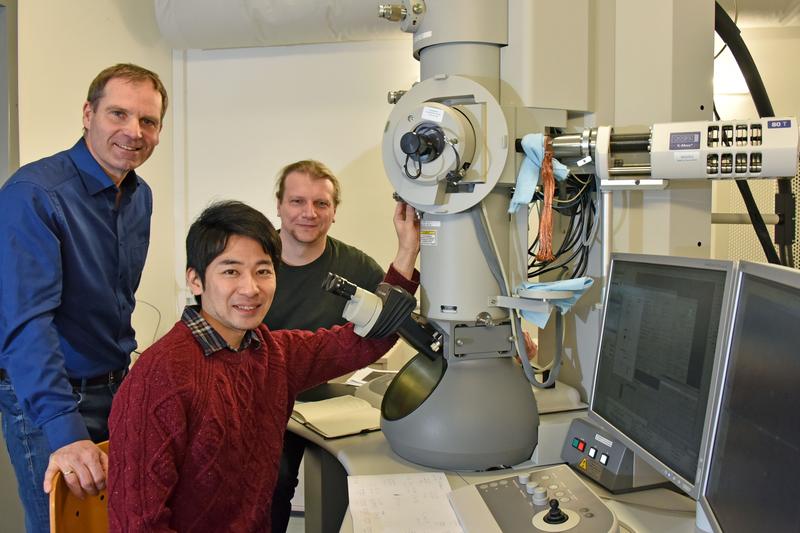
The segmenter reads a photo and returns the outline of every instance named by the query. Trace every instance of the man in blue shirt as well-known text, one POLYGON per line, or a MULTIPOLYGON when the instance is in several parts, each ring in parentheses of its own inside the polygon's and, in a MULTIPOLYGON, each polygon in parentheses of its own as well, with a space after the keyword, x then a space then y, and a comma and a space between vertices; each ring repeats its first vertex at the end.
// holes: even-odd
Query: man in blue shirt
POLYGON ((106 485, 107 458, 93 443, 108 439, 107 421, 113 395, 127 370, 136 343, 130 321, 149 243, 152 191, 134 170, 148 159, 158 142, 167 103, 167 93, 157 74, 136 65, 122 64, 104 69, 91 84, 83 108, 83 136, 72 148, 20 168, 0 190, 0 404, 3 432, 26 513, 26 527, 29 532, 49 531, 48 496, 55 475, 60 469, 69 488, 76 494, 95 494, 106 485))

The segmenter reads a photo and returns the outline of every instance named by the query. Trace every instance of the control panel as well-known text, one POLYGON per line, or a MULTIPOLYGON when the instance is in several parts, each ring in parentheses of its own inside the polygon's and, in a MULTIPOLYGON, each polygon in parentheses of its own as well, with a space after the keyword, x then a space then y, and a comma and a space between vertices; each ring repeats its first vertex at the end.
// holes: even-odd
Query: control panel
POLYGON ((588 477, 612 492, 618 493, 669 485, 666 479, 646 463, 637 457, 623 444, 595 426, 583 417, 572 421, 560 457, 575 470, 588 477))
POLYGON ((704 122, 666 123, 653 125, 651 141, 651 177, 663 179, 696 179, 704 177, 712 179, 740 179, 792 177, 797 173, 799 140, 796 118, 763 118, 748 120, 704 122))
POLYGON ((516 475, 484 481, 454 490, 449 497, 461 525, 466 533, 570 532, 575 533, 618 532, 617 518, 583 481, 564 464, 550 467, 519 471, 516 475))

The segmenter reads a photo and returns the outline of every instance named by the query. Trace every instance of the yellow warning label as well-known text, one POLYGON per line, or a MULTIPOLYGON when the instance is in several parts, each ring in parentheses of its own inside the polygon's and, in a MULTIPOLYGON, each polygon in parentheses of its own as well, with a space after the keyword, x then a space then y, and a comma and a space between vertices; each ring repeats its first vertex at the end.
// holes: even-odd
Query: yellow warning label
POLYGON ((587 459, 585 458, 583 458, 579 464, 579 468, 585 471, 587 470, 588 464, 587 459))
POLYGON ((420 242, 421 246, 437 246, 437 229, 422 229, 420 232, 420 242))

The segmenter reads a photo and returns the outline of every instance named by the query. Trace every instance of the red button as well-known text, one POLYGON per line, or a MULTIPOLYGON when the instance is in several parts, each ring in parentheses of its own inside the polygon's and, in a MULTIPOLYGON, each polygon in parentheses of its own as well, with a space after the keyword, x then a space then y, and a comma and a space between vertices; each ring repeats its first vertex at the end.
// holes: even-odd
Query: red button
POLYGON ((586 443, 585 442, 581 440, 582 441, 579 441, 577 449, 581 452, 583 452, 585 448, 586 443))

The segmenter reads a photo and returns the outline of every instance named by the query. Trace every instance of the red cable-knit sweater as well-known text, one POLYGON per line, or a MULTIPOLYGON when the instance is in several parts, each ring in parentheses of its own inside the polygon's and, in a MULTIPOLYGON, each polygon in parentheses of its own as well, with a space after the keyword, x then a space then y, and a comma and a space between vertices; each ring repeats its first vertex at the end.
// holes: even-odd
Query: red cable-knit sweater
MULTIPOLYGON (((389 350, 397 337, 369 341, 354 334, 352 324, 314 333, 296 330, 269 331, 263 324, 255 332, 262 344, 237 352, 224 349, 206 357, 187 326, 180 321, 165 336, 142 354, 116 395, 110 417, 109 494, 110 530, 115 531, 172 531, 245 532, 270 530, 270 504, 276 479, 284 433, 294 400, 300 391, 369 364, 389 350)), ((397 283, 390 272, 386 281, 397 283)), ((415 285, 401 282, 404 287, 414 289, 415 285)))

